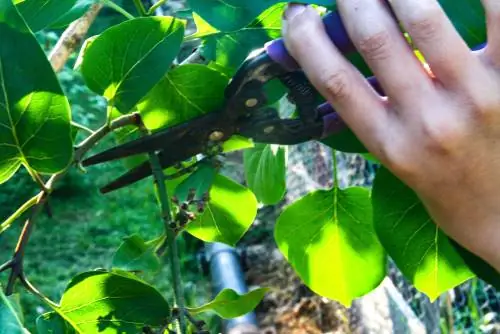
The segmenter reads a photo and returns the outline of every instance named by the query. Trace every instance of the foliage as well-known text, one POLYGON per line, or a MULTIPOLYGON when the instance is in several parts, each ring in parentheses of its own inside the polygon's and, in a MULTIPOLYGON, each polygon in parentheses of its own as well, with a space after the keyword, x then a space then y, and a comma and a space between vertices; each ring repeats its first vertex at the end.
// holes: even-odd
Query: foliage
MULTIPOLYGON (((287 147, 254 143, 250 138, 232 137, 223 143, 210 139, 202 162, 186 161, 180 166, 168 166, 165 176, 155 154, 127 160, 126 165, 148 162, 154 171, 155 193, 160 208, 157 213, 165 230, 145 237, 135 231, 116 249, 109 268, 79 273, 70 282, 57 304, 33 287, 23 271, 24 252, 35 222, 52 195, 57 193, 57 182, 71 175, 86 154, 107 134, 114 132, 118 142, 157 132, 218 111, 225 105, 227 84, 251 51, 280 36, 284 3, 278 1, 210 0, 188 0, 197 32, 187 34, 185 12, 163 17, 152 16, 139 1, 134 1, 140 17, 135 17, 116 3, 105 0, 107 6, 124 15, 123 19, 90 37, 79 52, 80 72, 88 90, 104 98, 105 120, 99 130, 86 131, 85 110, 75 111, 76 105, 67 96, 73 85, 56 76, 34 32, 51 27, 64 28, 88 9, 92 1, 64 1, 10 0, 0 2, 0 147, 0 183, 6 183, 21 168, 42 191, 18 209, 3 223, 1 231, 7 231, 16 220, 28 218, 13 257, 2 266, 0 271, 11 270, 6 292, 12 294, 14 282, 19 281, 51 311, 40 316, 36 323, 39 333, 107 333, 174 330, 186 332, 186 317, 191 328, 201 326, 192 317, 209 310, 225 318, 237 317, 252 310, 262 299, 267 289, 261 288, 242 296, 231 290, 224 290, 212 301, 201 306, 185 305, 179 269, 178 242, 184 231, 200 240, 236 245, 253 223, 259 203, 270 205, 280 203, 286 191, 287 147), (244 150, 246 187, 221 174, 218 153, 244 150), (174 301, 169 303, 146 278, 161 271, 162 256, 167 248, 174 301), (183 43, 199 41, 198 51, 205 64, 178 63, 183 43)), ((455 247, 454 242, 435 226, 415 194, 385 169, 380 169, 371 196, 369 190, 358 188, 340 189, 337 181, 331 189, 315 191, 287 207, 276 223, 275 238, 279 248, 304 282, 316 293, 347 305, 377 287, 386 274, 386 260, 389 255, 413 284, 432 299, 476 275, 488 281, 498 282, 498 273, 482 269, 482 261, 455 247)), ((466 41, 473 46, 486 41, 485 20, 480 0, 462 0, 463 5, 457 6, 455 0, 441 0, 442 4, 466 41)), ((2 293, 0 297, 0 320, 15 332, 25 332, 23 321, 15 302, 2 293)), ((365 153, 365 149, 351 131, 347 130, 322 141, 334 150, 365 153)), ((266 88, 268 106, 279 105, 286 92, 281 83, 266 88)), ((366 75, 370 73, 361 57, 354 53, 345 56, 366 75)), ((302 2, 334 8, 328 0, 312 0, 302 2)), ((336 165, 332 178, 337 179, 336 165)))

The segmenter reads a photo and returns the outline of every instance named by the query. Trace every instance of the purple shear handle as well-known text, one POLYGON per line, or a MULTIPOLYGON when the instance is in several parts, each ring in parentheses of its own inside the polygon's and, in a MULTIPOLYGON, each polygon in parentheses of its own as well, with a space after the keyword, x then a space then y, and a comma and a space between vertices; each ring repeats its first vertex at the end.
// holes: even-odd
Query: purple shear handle
MULTIPOLYGON (((341 18, 338 12, 331 12, 323 17, 323 22, 325 26, 326 32, 332 42, 342 54, 348 54, 357 51, 349 37, 341 18)), ((265 45, 266 52, 272 60, 279 64, 289 71, 299 70, 300 67, 293 57, 288 53, 283 39, 278 39, 270 42, 265 45)), ((319 114, 323 117, 324 127, 322 138, 325 138, 331 135, 336 134, 347 128, 346 125, 330 104, 325 103, 317 107, 319 114)), ((370 77, 366 79, 378 93, 383 96, 385 95, 380 85, 375 77, 370 77)), ((471 49, 476 52, 487 46, 485 42, 471 49)))

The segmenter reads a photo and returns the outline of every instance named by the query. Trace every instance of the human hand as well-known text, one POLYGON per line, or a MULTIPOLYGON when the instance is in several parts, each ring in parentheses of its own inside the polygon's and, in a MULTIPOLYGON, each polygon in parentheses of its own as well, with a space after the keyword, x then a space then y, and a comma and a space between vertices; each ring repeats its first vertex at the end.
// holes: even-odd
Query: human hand
POLYGON ((481 0, 487 13, 488 43, 486 48, 472 52, 456 31, 436 0, 393 0, 389 1, 396 16, 425 58, 429 68, 425 68, 411 50, 384 1, 368 0, 337 0, 337 7, 352 41, 370 67, 387 96, 382 98, 367 82, 357 69, 346 60, 329 40, 319 15, 313 8, 294 4, 289 6, 284 18, 283 35, 287 49, 299 64, 312 83, 370 151, 390 170, 417 193, 435 222, 451 237, 500 271, 500 2, 496 0, 481 0))

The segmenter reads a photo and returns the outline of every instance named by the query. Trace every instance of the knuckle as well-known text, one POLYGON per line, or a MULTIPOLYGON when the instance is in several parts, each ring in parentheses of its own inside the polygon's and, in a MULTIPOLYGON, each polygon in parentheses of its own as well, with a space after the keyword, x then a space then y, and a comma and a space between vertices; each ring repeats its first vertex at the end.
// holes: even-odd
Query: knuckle
POLYGON ((320 80, 322 86, 323 86, 326 93, 329 98, 335 101, 340 101, 345 100, 349 98, 351 89, 350 84, 349 76, 345 70, 339 70, 334 72, 326 72, 320 80))
POLYGON ((390 43, 391 40, 389 32, 385 30, 380 31, 380 32, 366 36, 361 37, 358 43, 358 46, 361 53, 364 54, 367 59, 372 60, 380 60, 389 58, 391 54, 391 50, 390 43))
POLYGON ((453 154, 460 143, 463 136, 463 131, 457 122, 449 121, 450 122, 438 121, 428 121, 423 123, 422 130, 426 148, 431 152, 441 156, 447 156, 453 154))
POLYGON ((442 12, 440 8, 436 6, 426 6, 424 10, 415 11, 415 15, 411 16, 408 21, 408 29, 412 38, 417 39, 424 40, 430 40, 435 39, 439 35, 442 25, 444 21, 444 17, 442 12))

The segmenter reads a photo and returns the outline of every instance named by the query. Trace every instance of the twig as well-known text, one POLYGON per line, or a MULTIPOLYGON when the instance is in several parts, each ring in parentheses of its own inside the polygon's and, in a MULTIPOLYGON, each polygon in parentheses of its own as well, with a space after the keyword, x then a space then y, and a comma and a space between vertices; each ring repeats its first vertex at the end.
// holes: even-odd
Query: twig
POLYGON ((93 130, 83 125, 73 121, 71 123, 72 126, 89 134, 90 135, 91 135, 95 132, 93 130))
MULTIPOLYGON (((43 209, 44 205, 53 191, 55 183, 63 178, 69 170, 67 169, 57 174, 54 174, 45 185, 45 189, 35 196, 36 200, 35 204, 31 205, 33 208, 31 216, 25 223, 23 230, 20 235, 18 242, 13 255, 11 259, 0 266, 0 272, 10 269, 11 270, 5 294, 9 295, 13 293, 15 282, 19 279, 29 291, 38 296, 43 296, 38 290, 34 289, 32 285, 26 284, 27 280, 24 276, 23 263, 25 250, 33 230, 36 219, 43 209)), ((137 124, 138 114, 128 114, 116 119, 109 124, 105 125, 91 135, 78 146, 74 155, 74 163, 79 163, 83 156, 99 141, 114 130, 125 126, 137 124)), ((22 206, 29 206, 29 203, 22 206)), ((45 302, 49 299, 45 297, 45 302)))
POLYGON ((18 218, 25 212, 37 203, 38 199, 38 198, 40 194, 36 194, 38 195, 32 197, 31 199, 26 202, 15 212, 0 225, 0 234, 7 230, 17 218, 18 218))
POLYGON ((133 0, 135 6, 138 12, 141 16, 147 16, 147 13, 143 4, 141 0, 133 0))
POLYGON ((165 4, 166 0, 159 0, 151 6, 147 13, 148 16, 155 14, 156 10, 164 4, 165 4))
MULTIPOLYGON (((176 232, 169 226, 173 222, 168 195, 165 183, 165 176, 161 164, 157 155, 152 151, 149 156, 152 172, 156 185, 158 188, 158 194, 161 208, 161 212, 166 233, 166 241, 168 248, 168 252, 174 291, 174 305, 180 310, 178 318, 178 324, 177 328, 178 334, 182 334, 186 333, 186 321, 184 312, 185 307, 181 274, 181 269, 180 265, 176 240, 176 232)), ((139 127, 141 132, 145 135, 149 133, 142 123, 139 127)))
POLYGON ((60 38, 50 54, 49 59, 55 72, 61 71, 71 55, 85 37, 90 27, 103 7, 104 6, 98 3, 91 6, 89 10, 80 18, 69 25, 60 38))

